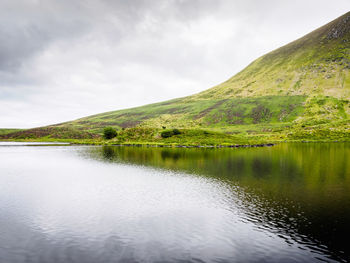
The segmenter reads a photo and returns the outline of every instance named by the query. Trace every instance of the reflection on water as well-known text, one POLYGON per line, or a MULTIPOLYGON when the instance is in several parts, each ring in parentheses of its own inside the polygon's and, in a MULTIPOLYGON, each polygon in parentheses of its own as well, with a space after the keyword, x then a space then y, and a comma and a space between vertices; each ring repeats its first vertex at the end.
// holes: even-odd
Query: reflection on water
POLYGON ((307 238, 332 249, 339 255, 344 256, 349 244, 343 242, 350 235, 350 171, 350 144, 332 144, 283 144, 271 148, 227 149, 184 149, 105 147, 101 149, 93 149, 88 153, 95 158, 101 158, 107 161, 143 165, 190 173, 217 179, 228 184, 238 185, 248 193, 248 198, 254 197, 254 205, 250 199, 241 201, 246 202, 246 212, 251 216, 250 220, 258 222, 263 226, 273 226, 280 233, 284 233, 301 240, 307 238))
POLYGON ((345 261, 350 259, 345 240, 349 236, 350 204, 350 166, 348 159, 350 152, 350 144, 286 144, 267 148, 235 149, 188 149, 109 147, 0 147, 0 262, 223 262, 296 262, 345 261))

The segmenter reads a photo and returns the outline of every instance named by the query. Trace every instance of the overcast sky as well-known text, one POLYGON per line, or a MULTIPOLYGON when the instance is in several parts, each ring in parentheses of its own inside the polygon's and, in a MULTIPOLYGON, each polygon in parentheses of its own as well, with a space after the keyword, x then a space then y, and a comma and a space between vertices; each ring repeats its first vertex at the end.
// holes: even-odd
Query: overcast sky
POLYGON ((132 107, 193 94, 211 87, 224 81, 242 69, 258 57, 307 33, 349 11, 350 11, 350 0, 226 0, 112 0, 0 0, 0 127, 18 127, 27 128, 62 122, 102 112, 132 107))

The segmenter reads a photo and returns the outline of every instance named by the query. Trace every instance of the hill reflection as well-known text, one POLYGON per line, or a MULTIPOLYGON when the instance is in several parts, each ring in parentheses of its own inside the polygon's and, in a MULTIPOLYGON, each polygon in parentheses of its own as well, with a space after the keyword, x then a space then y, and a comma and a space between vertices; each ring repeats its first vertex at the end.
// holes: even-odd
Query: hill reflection
POLYGON ((349 259, 347 244, 343 242, 350 235, 350 228, 348 222, 350 222, 350 163, 347 158, 350 154, 350 145, 345 143, 339 144, 332 144, 284 144, 273 147, 263 148, 227 149, 195 149, 161 148, 116 147, 110 146, 90 148, 85 152, 89 157, 107 162, 116 162, 184 172, 199 176, 210 177, 230 185, 242 188, 248 195, 242 196, 242 200, 246 205, 247 220, 253 219, 262 227, 272 227, 282 235, 287 233, 300 241, 311 239, 321 247, 326 247, 334 252, 334 257, 338 259, 345 258, 349 259))

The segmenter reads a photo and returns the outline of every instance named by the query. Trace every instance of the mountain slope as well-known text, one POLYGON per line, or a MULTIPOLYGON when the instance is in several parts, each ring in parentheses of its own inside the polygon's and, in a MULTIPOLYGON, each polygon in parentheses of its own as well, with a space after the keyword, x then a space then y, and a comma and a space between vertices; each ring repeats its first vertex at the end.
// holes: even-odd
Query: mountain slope
POLYGON ((350 12, 341 17, 295 41, 287 45, 269 53, 256 60, 245 69, 227 81, 211 89, 198 94, 197 98, 204 98, 212 96, 229 97, 233 96, 238 97, 245 97, 271 95, 319 95, 332 96, 336 98, 350 98, 350 78, 349 74, 350 64, 350 12))
POLYGON ((239 73, 223 83, 212 88, 191 96, 135 108, 104 113, 83 118, 74 121, 46 127, 47 130, 58 129, 79 131, 95 134, 101 133, 103 127, 110 126, 118 129, 134 127, 160 129, 164 126, 168 128, 197 128, 236 134, 263 134, 274 132, 287 134, 293 133, 295 138, 312 135, 309 130, 316 130, 340 131, 342 135, 348 136, 349 129, 350 95, 350 12, 324 26, 289 44, 260 57, 239 73))

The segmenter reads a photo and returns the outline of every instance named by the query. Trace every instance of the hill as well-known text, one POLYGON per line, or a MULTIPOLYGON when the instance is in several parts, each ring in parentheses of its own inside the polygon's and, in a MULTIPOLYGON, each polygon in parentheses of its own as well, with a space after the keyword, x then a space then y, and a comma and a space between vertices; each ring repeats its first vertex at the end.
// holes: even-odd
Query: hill
POLYGON ((6 128, 0 128, 0 135, 3 135, 12 133, 17 132, 23 130, 21 129, 13 129, 9 128, 5 129, 6 128))
POLYGON ((137 140, 160 141, 159 135, 163 128, 170 129, 175 128, 182 129, 184 134, 188 130, 207 131, 232 141, 240 141, 239 138, 251 139, 264 138, 268 140, 348 140, 350 132, 349 114, 350 108, 350 11, 344 15, 322 27, 289 44, 260 57, 236 75, 219 85, 194 95, 135 108, 104 113, 86 117, 73 121, 45 127, 9 134, 6 138, 48 137, 57 138, 94 138, 99 135, 104 127, 111 126, 120 131, 120 140, 124 141, 137 140), (233 135, 231 139, 227 137, 233 135))

